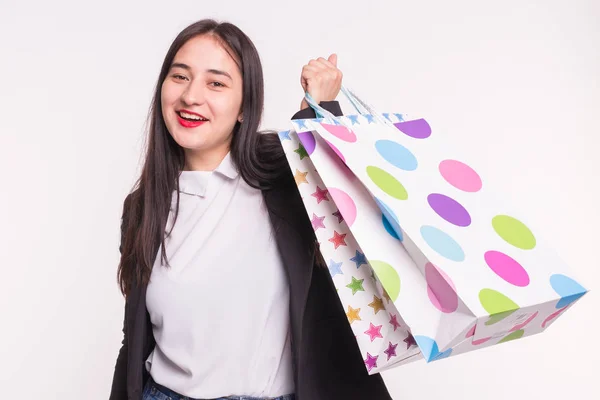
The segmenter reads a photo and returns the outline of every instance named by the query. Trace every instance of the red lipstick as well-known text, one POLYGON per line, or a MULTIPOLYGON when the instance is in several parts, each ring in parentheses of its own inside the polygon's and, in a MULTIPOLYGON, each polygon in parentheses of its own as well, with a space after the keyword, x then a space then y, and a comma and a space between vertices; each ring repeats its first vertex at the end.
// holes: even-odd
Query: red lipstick
POLYGON ((181 126, 188 128, 194 128, 199 126, 203 124, 208 121, 205 117, 200 114, 196 113, 186 110, 178 110, 180 111, 176 112, 178 120, 181 126), (194 121, 187 119, 182 118, 180 114, 180 112, 182 112, 196 116, 203 119, 203 120, 194 121))

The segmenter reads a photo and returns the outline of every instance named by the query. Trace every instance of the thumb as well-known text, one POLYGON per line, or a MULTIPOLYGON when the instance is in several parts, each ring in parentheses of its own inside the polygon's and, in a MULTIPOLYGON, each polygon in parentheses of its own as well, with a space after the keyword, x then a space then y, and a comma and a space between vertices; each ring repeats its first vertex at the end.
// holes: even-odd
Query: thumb
POLYGON ((334 53, 328 57, 328 61, 332 63, 333 65, 337 67, 337 55, 334 53))

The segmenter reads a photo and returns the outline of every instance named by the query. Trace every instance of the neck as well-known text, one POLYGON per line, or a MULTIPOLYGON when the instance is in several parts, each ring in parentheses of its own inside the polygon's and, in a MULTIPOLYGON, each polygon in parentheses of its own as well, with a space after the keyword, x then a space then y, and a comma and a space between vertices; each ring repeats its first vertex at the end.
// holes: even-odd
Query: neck
POLYGON ((218 149, 213 149, 209 151, 197 151, 190 149, 185 149, 185 163, 184 170, 191 171, 212 171, 216 169, 229 152, 229 146, 218 149))

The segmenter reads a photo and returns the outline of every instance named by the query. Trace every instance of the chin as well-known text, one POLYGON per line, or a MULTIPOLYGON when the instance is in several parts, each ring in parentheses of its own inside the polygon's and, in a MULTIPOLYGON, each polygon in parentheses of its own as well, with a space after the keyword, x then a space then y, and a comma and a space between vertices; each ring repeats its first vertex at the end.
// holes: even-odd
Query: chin
POLYGON ((204 138, 206 137, 206 134, 198 131, 199 130, 192 130, 178 126, 176 126, 172 129, 168 129, 169 132, 178 145, 185 148, 191 148, 202 147, 205 142, 204 138))
POLYGON ((179 146, 185 149, 197 151, 205 150, 207 147, 206 143, 202 140, 198 138, 175 138, 176 142, 180 145, 179 146))

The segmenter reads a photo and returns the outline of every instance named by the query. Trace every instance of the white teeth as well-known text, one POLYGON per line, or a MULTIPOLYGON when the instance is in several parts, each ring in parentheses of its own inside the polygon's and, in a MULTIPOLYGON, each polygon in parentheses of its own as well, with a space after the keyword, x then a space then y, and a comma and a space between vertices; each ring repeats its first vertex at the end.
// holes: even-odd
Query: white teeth
POLYGON ((202 118, 195 115, 190 114, 183 112, 179 112, 180 116, 187 119, 198 120, 198 121, 203 120, 207 120, 204 118, 202 118))

